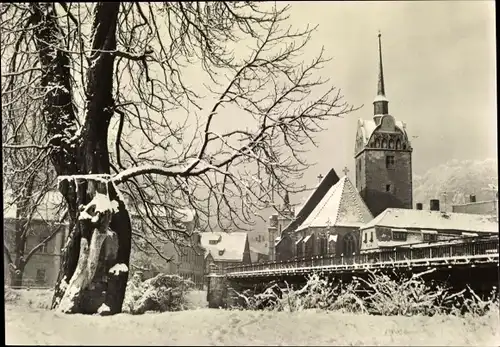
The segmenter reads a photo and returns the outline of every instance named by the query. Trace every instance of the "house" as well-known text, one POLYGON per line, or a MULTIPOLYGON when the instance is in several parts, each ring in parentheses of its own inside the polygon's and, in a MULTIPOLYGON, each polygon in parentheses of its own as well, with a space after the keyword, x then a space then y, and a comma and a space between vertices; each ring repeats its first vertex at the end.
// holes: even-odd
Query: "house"
MULTIPOLYGON (((24 268, 22 285, 29 287, 52 287, 55 285, 60 267, 61 257, 61 252, 64 245, 64 240, 68 230, 68 223, 61 223, 60 221, 63 214, 63 197, 58 191, 49 191, 42 199, 29 220, 28 233, 23 252, 23 256, 26 258, 33 248, 37 246, 48 237, 53 234, 53 238, 32 255, 24 268)), ((4 222, 3 226, 4 244, 14 262, 15 250, 16 224, 25 221, 17 218, 18 209, 16 203, 10 203, 11 197, 8 190, 4 194, 4 222)), ((11 280, 8 256, 4 248, 4 284, 11 285, 11 280)))
POLYGON ((475 195, 470 195, 469 199, 469 203, 456 205, 452 205, 452 212, 461 213, 475 214, 488 215, 496 216, 498 222, 499 213, 498 208, 498 194, 497 192, 494 200, 483 201, 477 202, 475 195))
MULTIPOLYGON (((204 281, 204 249, 202 248, 200 232, 196 231, 197 221, 197 217, 194 211, 179 208, 180 222, 184 227, 185 232, 189 235, 186 238, 174 235, 158 235, 148 226, 143 225, 138 212, 131 212, 132 231, 143 236, 155 245, 156 251, 141 237, 135 237, 132 244, 131 267, 134 272, 140 272, 143 278, 150 278, 155 276, 160 273, 171 274, 176 274, 186 279, 192 280, 196 286, 202 288, 204 281), (170 259, 167 261, 163 258, 170 259)), ((160 221, 163 212, 159 210, 155 211, 155 216, 160 216, 160 221)))
POLYGON ((202 246, 205 250, 205 272, 206 274, 210 273, 211 266, 216 266, 217 269, 222 270, 226 268, 240 265, 251 264, 251 254, 249 245, 248 234, 245 232, 205 232, 200 233, 202 246))
MULTIPOLYGON (((359 252, 359 228, 373 218, 368 208, 352 183, 347 176, 342 177, 338 182, 332 185, 323 183, 331 175, 335 174, 333 168, 328 175, 324 177, 317 190, 306 201, 304 206, 308 206, 310 213, 303 213, 301 222, 297 226, 295 230, 291 230, 287 227, 287 231, 276 244, 276 249, 282 259, 292 256, 300 258, 317 255, 334 254, 350 254, 359 252), (318 194, 318 189, 324 189, 325 193, 318 194), (315 203, 310 202, 316 196, 315 203), (284 254, 288 249, 288 255, 284 254)), ((303 206, 299 212, 304 210, 303 206)))
MULTIPOLYGON (((460 213, 453 213, 440 211, 434 207, 433 210, 402 209, 392 208, 387 209, 375 218, 364 225, 360 228, 361 236, 361 252, 370 251, 376 249, 390 248, 412 244, 454 239, 463 237, 488 236, 498 234, 498 222, 490 216, 460 213)), ((437 206, 432 201, 430 206, 437 206)))

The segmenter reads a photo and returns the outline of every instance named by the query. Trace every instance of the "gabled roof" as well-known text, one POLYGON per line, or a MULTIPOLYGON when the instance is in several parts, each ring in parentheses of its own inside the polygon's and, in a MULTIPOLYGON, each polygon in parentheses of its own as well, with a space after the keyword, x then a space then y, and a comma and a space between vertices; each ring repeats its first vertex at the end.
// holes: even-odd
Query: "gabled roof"
POLYGON ((243 256, 248 238, 248 234, 245 232, 233 232, 229 233, 223 232, 200 232, 202 246, 205 250, 205 256, 207 256, 209 252, 215 261, 224 261, 239 262, 243 261, 243 256), (218 242, 215 244, 210 244, 210 240, 218 242))
POLYGON ((332 168, 322 180, 316 188, 311 194, 305 202, 297 211, 295 218, 282 232, 283 234, 295 231, 309 216, 314 209, 327 193, 330 188, 336 184, 339 180, 339 178, 333 168, 332 168))
POLYGON ((373 219, 373 217, 368 208, 352 183, 347 176, 343 176, 335 185, 331 187, 322 199, 315 207, 313 211, 297 230, 301 230, 312 227, 342 226, 353 227, 358 227, 373 219))
POLYGON ((455 213, 425 210, 404 209, 388 208, 372 220, 361 227, 362 230, 378 226, 394 228, 409 228, 420 229, 443 230, 449 230, 491 233, 498 233, 498 224, 493 216, 458 213, 455 213))
MULTIPOLYGON (((40 220, 49 222, 59 222, 65 211, 63 203, 64 199, 61 193, 57 191, 48 191, 41 200, 32 216, 32 220, 40 220)), ((13 202, 12 191, 8 190, 4 192, 4 206, 3 215, 5 219, 9 218, 13 219, 17 218, 16 214, 17 210, 17 204, 13 202)))

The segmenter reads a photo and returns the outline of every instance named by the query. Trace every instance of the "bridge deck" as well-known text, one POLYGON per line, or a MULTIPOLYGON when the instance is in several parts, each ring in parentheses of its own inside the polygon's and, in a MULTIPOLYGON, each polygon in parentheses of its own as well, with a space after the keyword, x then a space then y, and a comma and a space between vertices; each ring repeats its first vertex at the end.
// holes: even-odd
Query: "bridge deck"
POLYGON ((408 247, 377 251, 372 253, 358 254, 347 257, 343 256, 337 257, 329 255, 275 262, 261 263, 230 268, 225 270, 225 275, 230 278, 278 276, 282 275, 307 273, 316 271, 323 272, 352 272, 372 270, 382 268, 400 268, 441 267, 494 265, 499 263, 499 253, 498 249, 499 243, 498 237, 488 239, 454 240, 447 244, 440 242, 423 247, 408 247))

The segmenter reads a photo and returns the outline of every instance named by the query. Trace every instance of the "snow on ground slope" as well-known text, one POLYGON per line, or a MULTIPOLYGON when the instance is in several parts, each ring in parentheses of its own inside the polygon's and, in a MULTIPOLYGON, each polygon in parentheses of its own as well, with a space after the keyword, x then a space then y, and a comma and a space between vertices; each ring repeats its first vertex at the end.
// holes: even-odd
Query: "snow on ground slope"
POLYGON ((51 311, 6 303, 6 344, 32 344, 43 345, 47 344, 112 345, 375 345, 437 345, 484 346, 498 345, 500 338, 498 331, 498 317, 493 316, 474 319, 441 316, 433 317, 386 317, 322 312, 311 310, 296 313, 216 310, 203 308, 179 312, 153 313, 137 316, 123 314, 107 317, 76 315, 66 315, 51 311))

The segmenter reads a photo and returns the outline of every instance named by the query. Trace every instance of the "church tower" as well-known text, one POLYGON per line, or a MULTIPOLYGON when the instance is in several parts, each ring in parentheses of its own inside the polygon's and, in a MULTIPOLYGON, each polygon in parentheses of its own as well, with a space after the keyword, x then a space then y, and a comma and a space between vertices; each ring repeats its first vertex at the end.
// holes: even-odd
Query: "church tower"
POLYGON ((382 57, 381 33, 378 37, 379 53, 379 70, 377 94, 374 100, 374 115, 372 120, 358 120, 355 148, 356 187, 373 215, 376 216, 388 208, 412 208, 412 148, 406 130, 406 125, 389 114, 389 102, 386 97, 382 57))

